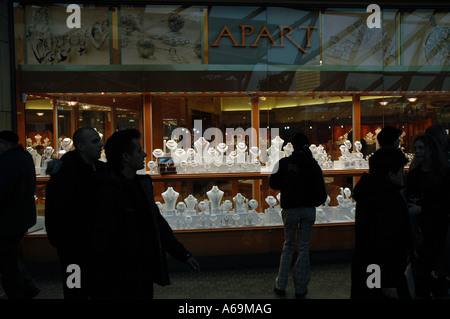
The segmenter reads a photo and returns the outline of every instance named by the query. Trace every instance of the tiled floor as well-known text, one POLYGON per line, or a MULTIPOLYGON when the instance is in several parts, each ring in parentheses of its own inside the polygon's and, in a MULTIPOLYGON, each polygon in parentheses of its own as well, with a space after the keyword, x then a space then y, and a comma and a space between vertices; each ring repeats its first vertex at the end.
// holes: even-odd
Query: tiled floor
MULTIPOLYGON (((294 288, 291 277, 284 297, 279 297, 273 292, 273 288, 277 271, 278 256, 269 255, 264 256, 241 258, 230 257, 227 262, 226 256, 219 259, 211 258, 199 258, 202 269, 200 273, 192 272, 184 264, 180 264, 173 261, 169 263, 170 269, 171 285, 163 287, 154 285, 154 299, 161 299, 290 299, 294 298, 294 288)), ((348 261, 332 260, 328 262, 312 262, 311 271, 311 281, 308 288, 307 299, 348 299, 350 290, 350 265, 348 261)), ((42 290, 36 299, 62 299, 62 290, 58 268, 56 264, 29 264, 28 269, 35 279, 37 286, 42 290)), ((0 285, 0 299, 5 299, 6 297, 0 285)))

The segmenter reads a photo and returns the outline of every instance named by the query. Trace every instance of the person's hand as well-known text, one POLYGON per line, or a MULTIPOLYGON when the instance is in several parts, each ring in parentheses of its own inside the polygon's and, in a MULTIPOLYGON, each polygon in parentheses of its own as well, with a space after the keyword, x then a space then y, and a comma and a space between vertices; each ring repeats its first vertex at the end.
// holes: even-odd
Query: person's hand
POLYGON ((200 270, 200 266, 197 260, 192 256, 186 261, 191 268, 195 271, 199 272, 200 270))
POLYGON ((399 299, 397 288, 382 288, 381 290, 383 295, 388 298, 391 299, 399 299))

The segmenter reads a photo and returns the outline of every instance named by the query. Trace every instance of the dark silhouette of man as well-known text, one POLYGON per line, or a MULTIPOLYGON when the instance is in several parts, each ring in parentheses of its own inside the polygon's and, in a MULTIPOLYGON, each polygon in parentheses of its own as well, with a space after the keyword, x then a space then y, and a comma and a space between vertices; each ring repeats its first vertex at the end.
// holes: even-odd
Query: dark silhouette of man
POLYGON ((106 171, 106 164, 98 160, 100 158, 103 144, 97 131, 93 128, 85 127, 77 130, 73 136, 75 150, 70 151, 62 156, 61 160, 54 160, 48 164, 47 173, 51 176, 46 188, 45 223, 49 242, 56 248, 59 258, 62 272, 64 299, 89 299, 88 285, 90 238, 90 227, 99 179, 106 171), (76 282, 68 282, 79 278, 80 284, 76 286, 76 282), (75 278, 77 270, 80 276, 75 278), (76 268, 69 267, 74 264, 76 268))
POLYGON ((21 257, 21 243, 22 239, 29 228, 35 225, 37 219, 35 198, 36 178, 34 164, 32 157, 18 142, 19 138, 17 134, 11 131, 0 131, 0 272, 2 276, 3 287, 6 294, 9 299, 30 299, 34 297, 39 293, 39 289, 33 284, 32 280, 27 271, 21 257))

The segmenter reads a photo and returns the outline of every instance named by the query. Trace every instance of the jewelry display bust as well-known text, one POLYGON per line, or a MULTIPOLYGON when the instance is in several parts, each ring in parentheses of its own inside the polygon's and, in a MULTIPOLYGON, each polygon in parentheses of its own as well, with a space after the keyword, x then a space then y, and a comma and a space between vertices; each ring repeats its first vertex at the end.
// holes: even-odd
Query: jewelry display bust
POLYGON ((224 143, 219 143, 216 148, 219 153, 223 156, 226 152, 228 150, 228 146, 224 143))
POLYGON ((152 153, 155 158, 159 158, 164 156, 164 152, 160 149, 155 149, 152 153))
POLYGON ((174 163, 176 166, 180 164, 181 162, 186 160, 187 159, 187 155, 185 150, 181 148, 179 148, 174 151, 171 151, 171 153, 174 163))
POLYGON ((155 173, 155 171, 156 163, 152 160, 150 160, 147 164, 148 168, 150 169, 150 173, 155 173))
POLYGON ((350 140, 345 140, 344 144, 348 151, 350 151, 352 147, 352 144, 350 140))
POLYGON ((289 142, 283 147, 284 153, 285 151, 285 156, 288 157, 292 154, 294 150, 293 145, 289 142))
POLYGON ((270 145, 272 146, 268 149, 269 157, 271 165, 274 165, 279 161, 280 157, 280 151, 276 145, 270 145))
POLYGON ((245 163, 246 159, 246 153, 247 147, 244 142, 239 142, 238 144, 237 142, 236 149, 237 159, 237 163, 245 163))
POLYGON ((212 164, 214 162, 218 155, 218 153, 215 148, 211 147, 209 147, 205 153, 204 151, 204 161, 207 163, 212 164))
POLYGON ((223 207, 224 213, 228 213, 232 207, 232 202, 229 200, 225 200, 222 206, 223 207))
POLYGON ((185 204, 186 203, 189 213, 191 213, 195 212, 195 207, 198 202, 198 200, 191 194, 186 198, 184 200, 185 204))
POLYGON ((207 205, 205 201, 202 201, 198 203, 198 207, 201 214, 203 214, 207 207, 207 205))
POLYGON ((193 161, 195 158, 195 150, 192 148, 188 148, 186 151, 186 155, 188 156, 187 159, 187 161, 193 161))
POLYGON ((177 148, 177 142, 173 140, 168 140, 166 143, 167 150, 168 148, 171 153, 177 148))
POLYGON ((168 189, 164 192, 161 194, 164 200, 165 204, 165 210, 167 214, 173 214, 175 211, 175 207, 176 201, 179 195, 179 193, 175 191, 172 187, 168 187, 168 189))
POLYGON ((52 157, 54 153, 54 149, 50 146, 47 146, 44 150, 44 158, 45 156, 46 160, 50 160, 52 157))
POLYGON ((249 206, 251 207, 253 211, 257 213, 256 210, 256 209, 258 206, 258 201, 254 199, 251 199, 249 202, 249 206))
POLYGON ((66 152, 70 151, 73 145, 73 141, 69 138, 65 137, 67 138, 62 139, 61 144, 60 142, 61 150, 58 152, 59 156, 60 156, 64 155, 66 152))
POLYGON ((254 162, 260 155, 261 154, 261 150, 257 147, 255 146, 251 146, 249 150, 250 158, 250 162, 254 162))
POLYGON ((266 202, 269 206, 269 207, 273 209, 276 206, 277 202, 276 198, 273 196, 267 196, 265 200, 266 202))
POLYGON ((179 202, 177 205, 177 212, 181 215, 183 215, 184 211, 185 213, 186 208, 186 204, 183 202, 179 202))
POLYGON ((284 140, 279 137, 281 136, 277 136, 271 141, 273 146, 277 147, 278 151, 281 151, 282 149, 282 145, 283 147, 284 140))
POLYGON ((246 208, 247 200, 241 193, 237 193, 237 194, 233 199, 233 200, 235 204, 235 211, 238 212, 243 212, 247 210, 246 208))
POLYGON ((217 186, 213 186, 211 190, 206 193, 210 201, 211 205, 211 211, 215 213, 218 213, 220 209, 220 206, 221 200, 224 194, 224 192, 220 190, 217 186))
POLYGON ((197 153, 200 164, 201 163, 209 146, 210 143, 203 137, 201 137, 196 141, 194 143, 194 147, 197 153))

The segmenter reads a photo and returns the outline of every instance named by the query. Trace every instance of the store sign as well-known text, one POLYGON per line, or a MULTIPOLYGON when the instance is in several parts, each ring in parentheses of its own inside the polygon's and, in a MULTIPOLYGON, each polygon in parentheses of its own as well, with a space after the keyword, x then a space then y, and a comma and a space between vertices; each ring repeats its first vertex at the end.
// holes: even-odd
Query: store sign
POLYGON ((308 52, 290 35, 295 31, 299 32, 303 31, 306 38, 306 48, 311 47, 311 33, 319 28, 315 26, 301 26, 295 29, 291 26, 280 26, 271 32, 268 27, 264 25, 259 31, 254 26, 250 25, 240 25, 240 30, 234 30, 235 35, 226 24, 220 33, 211 47, 219 47, 223 41, 221 43, 222 38, 227 38, 231 40, 233 47, 248 47, 258 48, 260 45, 260 41, 265 38, 269 40, 273 47, 278 47, 282 48, 285 47, 285 39, 297 47, 297 48, 304 53, 308 52), (256 39, 251 44, 246 40, 253 34, 257 34, 256 39), (274 38, 273 33, 279 34, 279 41, 277 42, 274 38), (240 35, 240 43, 236 40, 240 35))

